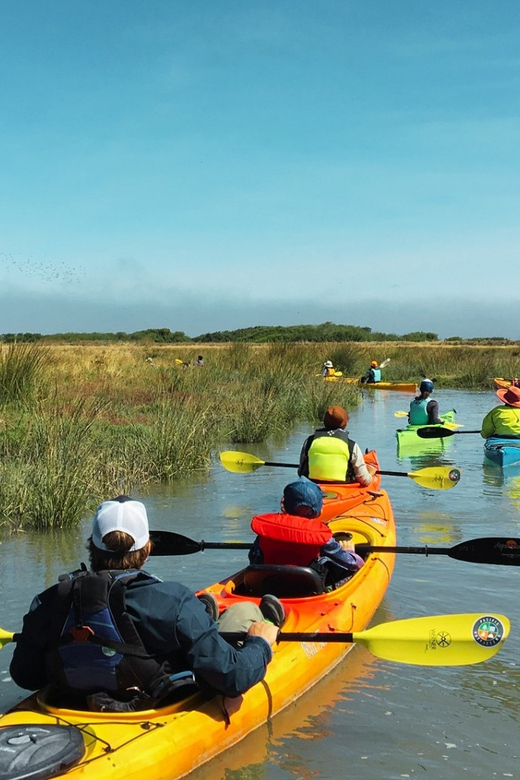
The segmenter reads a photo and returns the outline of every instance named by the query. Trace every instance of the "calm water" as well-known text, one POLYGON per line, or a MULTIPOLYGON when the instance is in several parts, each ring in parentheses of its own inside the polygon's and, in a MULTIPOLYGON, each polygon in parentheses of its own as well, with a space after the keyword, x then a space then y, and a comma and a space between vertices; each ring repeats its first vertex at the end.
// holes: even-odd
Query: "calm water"
MULTIPOLYGON (((295 704, 229 752, 192 774, 193 780, 287 780, 297 778, 331 780, 345 776, 362 780, 423 777, 426 773, 443 779, 520 777, 520 699, 518 695, 520 635, 519 569, 463 563, 443 556, 398 555, 392 582, 374 622, 433 614, 465 612, 499 612, 511 618, 512 632, 503 649, 488 663, 470 667, 426 669, 377 660, 360 646, 331 674, 295 704)), ((410 395, 368 390, 361 406, 351 416, 350 433, 363 447, 377 448, 382 469, 408 472, 432 465, 456 464, 463 472, 460 484, 450 491, 425 490, 408 477, 383 477, 383 484, 392 498, 400 545, 430 544, 448 547, 466 539, 484 536, 520 536, 520 469, 501 470, 485 466, 480 435, 451 436, 444 451, 419 458, 398 460, 394 430, 404 423, 393 412, 407 409, 410 395)), ((283 487, 295 474, 289 469, 265 467, 250 475, 229 474, 216 462, 208 478, 175 485, 145 498, 153 528, 176 530, 200 541, 251 540, 249 524, 252 513, 276 510, 283 487)), ((23 534, 2 544, 2 628, 17 630, 34 593, 53 583, 61 572, 71 570, 85 557, 84 546, 90 524, 77 531, 41 537, 23 534)), ((150 570, 164 578, 177 578, 195 589, 241 567, 245 553, 217 550, 185 557, 154 558, 150 570)), ((463 430, 478 429, 485 413, 498 401, 493 393, 437 392, 441 412, 455 407, 463 430)), ((300 427, 282 447, 242 447, 267 460, 294 463, 309 427, 300 427)), ((0 695, 2 709, 23 697, 7 674, 12 647, 6 646, 0 658, 0 695)))

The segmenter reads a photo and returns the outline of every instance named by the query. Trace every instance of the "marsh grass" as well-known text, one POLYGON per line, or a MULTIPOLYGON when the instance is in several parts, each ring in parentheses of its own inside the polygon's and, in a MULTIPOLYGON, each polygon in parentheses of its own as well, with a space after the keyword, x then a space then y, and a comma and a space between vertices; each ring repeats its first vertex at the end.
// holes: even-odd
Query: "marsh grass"
POLYGON ((520 376, 520 350, 516 347, 471 347, 464 345, 389 344, 276 344, 267 346, 244 344, 200 346, 118 344, 104 347, 74 346, 39 347, 33 344, 4 346, 0 353, 0 523, 6 529, 31 528, 45 529, 74 526, 106 496, 144 491, 152 484, 174 480, 194 471, 208 469, 214 449, 224 445, 282 440, 297 423, 319 424, 327 407, 337 403, 351 410, 361 397, 355 386, 321 381, 322 362, 330 358, 345 375, 361 376, 372 359, 392 358, 384 373, 385 380, 417 382, 425 375, 435 378, 439 387, 490 388, 495 376, 520 376), (205 356, 205 368, 181 368, 176 360, 192 361, 200 352, 205 356))
POLYGON ((36 388, 44 381, 44 371, 48 364, 48 358, 49 350, 38 345, 22 343, 12 343, 0 349, 0 404, 15 402, 30 402, 34 396, 36 388))

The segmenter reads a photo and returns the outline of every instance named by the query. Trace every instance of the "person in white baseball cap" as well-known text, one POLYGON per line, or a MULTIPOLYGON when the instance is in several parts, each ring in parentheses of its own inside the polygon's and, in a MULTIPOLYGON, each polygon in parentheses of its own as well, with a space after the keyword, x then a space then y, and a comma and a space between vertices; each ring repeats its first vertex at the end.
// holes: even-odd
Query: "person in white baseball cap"
POLYGON ((189 589, 177 582, 163 582, 142 569, 153 549, 145 505, 124 495, 100 503, 96 511, 88 544, 91 572, 83 563, 81 569, 61 577, 60 581, 34 599, 17 640, 10 669, 13 680, 21 687, 33 690, 49 685, 58 706, 70 706, 79 699, 83 708, 108 711, 135 711, 171 701, 171 695, 178 692, 179 678, 229 697, 237 697, 263 679, 279 629, 285 618, 282 603, 272 595, 265 595, 259 604, 245 601, 231 607, 220 615, 216 597, 201 600, 189 589), (239 648, 231 646, 219 635, 219 631, 244 631, 245 639, 239 648))

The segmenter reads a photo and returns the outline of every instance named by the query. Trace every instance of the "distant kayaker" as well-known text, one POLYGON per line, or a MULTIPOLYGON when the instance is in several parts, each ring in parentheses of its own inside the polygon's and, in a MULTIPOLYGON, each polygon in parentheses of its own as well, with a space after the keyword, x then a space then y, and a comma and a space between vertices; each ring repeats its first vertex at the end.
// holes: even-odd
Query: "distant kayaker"
POLYGON ((204 367, 204 360, 202 355, 199 355, 197 359, 194 364, 195 366, 200 367, 204 367))
POLYGON ((377 468, 365 463, 361 449, 357 443, 350 438, 346 429, 349 417, 345 409, 340 406, 333 406, 326 410, 323 421, 323 427, 316 430, 314 434, 308 437, 305 441, 300 454, 299 476, 305 476, 312 480, 322 481, 360 482, 364 487, 370 484, 377 468))
POLYGON ((59 706, 71 706, 99 711, 135 711, 166 703, 183 681, 231 697, 238 696, 263 679, 284 614, 283 605, 273 595, 264 596, 259 606, 251 601, 232 606, 216 622, 210 614, 215 599, 197 598, 189 589, 177 582, 163 582, 142 569, 152 549, 146 510, 143 504, 125 495, 101 503, 95 515, 88 545, 91 571, 84 567, 65 576, 34 599, 17 640, 10 668, 12 679, 22 688, 36 690, 50 684, 49 700, 59 706), (242 648, 231 647, 219 634, 219 630, 247 632, 242 648))
POLYGON ((377 361, 373 360, 370 364, 370 367, 367 372, 360 380, 363 384, 367 383, 372 384, 381 382, 382 376, 382 372, 378 365, 377 361))
POLYGON ((481 429, 481 436, 486 439, 492 437, 520 437, 520 389, 514 386, 507 388, 500 388, 496 391, 496 395, 502 401, 504 405, 494 407, 484 418, 481 429))
POLYGON ((334 369, 332 361, 328 360, 323 364, 322 376, 325 377, 334 376, 335 374, 335 369, 334 369))
POLYGON ((430 397, 434 389, 434 383, 431 379, 424 378, 421 382, 419 388, 419 395, 411 401, 408 416, 409 423, 412 425, 418 425, 441 424, 442 420, 439 417, 439 411, 438 402, 430 397))
POLYGON ((285 486, 281 505, 282 513, 261 515, 253 518, 251 526, 253 531, 258 534, 249 553, 250 564, 298 565, 308 566, 316 570, 322 578, 325 588, 332 588, 348 579, 363 566, 364 560, 356 552, 352 539, 339 541, 334 538, 329 527, 318 519, 323 507, 323 493, 320 486, 303 476, 285 486))

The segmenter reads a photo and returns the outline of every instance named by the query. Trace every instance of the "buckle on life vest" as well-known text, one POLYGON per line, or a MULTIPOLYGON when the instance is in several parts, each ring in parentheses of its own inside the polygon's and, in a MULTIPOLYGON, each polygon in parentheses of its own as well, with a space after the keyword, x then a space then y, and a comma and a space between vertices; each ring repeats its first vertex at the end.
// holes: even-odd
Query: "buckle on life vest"
POLYGON ((90 636, 94 636, 94 631, 90 627, 86 626, 75 627, 71 628, 70 633, 72 635, 73 641, 78 642, 85 642, 89 640, 90 636))

